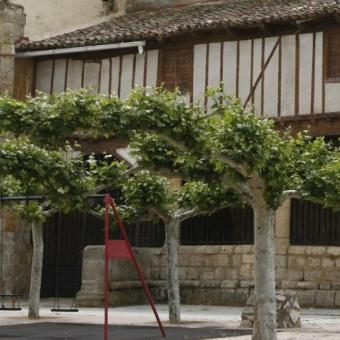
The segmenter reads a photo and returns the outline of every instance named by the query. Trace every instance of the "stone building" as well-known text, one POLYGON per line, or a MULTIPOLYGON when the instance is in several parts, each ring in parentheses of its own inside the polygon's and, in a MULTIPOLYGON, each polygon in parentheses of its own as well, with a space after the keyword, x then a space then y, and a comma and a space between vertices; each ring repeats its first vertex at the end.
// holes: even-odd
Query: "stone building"
MULTIPOLYGON (((204 94, 207 86, 218 86, 222 80, 226 92, 236 95, 246 105, 253 105, 260 116, 273 118, 280 129, 290 125, 295 132, 310 126, 311 134, 332 139, 340 135, 340 102, 338 98, 340 87, 340 28, 339 24, 340 2, 332 0, 284 0, 280 1, 268 0, 180 1, 172 0, 119 0, 106 3, 112 14, 103 22, 39 41, 24 41, 16 48, 16 62, 15 95, 20 98, 37 90, 51 93, 86 87, 101 93, 114 93, 123 98, 137 85, 152 86, 164 83, 169 88, 179 87, 188 102, 199 102, 209 109, 210 103, 204 94)), ((225 211, 213 217, 195 220, 182 226, 180 256, 180 275, 183 299, 185 303, 243 304, 253 287, 253 251, 252 216, 250 211, 225 211)), ((301 304, 307 306, 340 306, 340 215, 314 204, 293 200, 285 203, 278 211, 276 229, 276 243, 277 287, 296 290, 301 304)), ((158 299, 165 299, 165 283, 164 232, 158 229, 156 242, 149 234, 156 235, 144 226, 141 230, 150 238, 134 242, 141 261, 146 269, 146 275, 158 299)), ((78 297, 83 304, 99 304, 102 298, 102 276, 97 274, 103 269, 103 247, 88 246, 84 252, 82 287, 78 297)), ((120 303, 124 300, 133 303, 140 301, 140 290, 135 276, 126 263, 113 263, 111 281, 112 303, 120 303)), ((86 145, 87 151, 99 153, 104 151, 115 154, 123 145, 114 140, 101 140, 86 145)))
POLYGON ((23 7, 9 3, 7 0, 1 0, 0 3, 0 91, 6 91, 9 93, 13 93, 14 73, 15 47, 16 41, 23 36, 23 34, 25 23, 25 16, 23 7))

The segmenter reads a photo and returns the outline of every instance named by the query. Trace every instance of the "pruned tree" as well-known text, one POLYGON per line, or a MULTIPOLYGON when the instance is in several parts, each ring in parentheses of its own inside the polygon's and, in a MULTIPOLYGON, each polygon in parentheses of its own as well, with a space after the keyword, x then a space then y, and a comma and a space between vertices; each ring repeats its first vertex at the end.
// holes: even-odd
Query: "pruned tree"
POLYGON ((256 318, 253 335, 254 340, 276 340, 275 250, 274 231, 276 211, 286 199, 293 197, 301 197, 315 200, 327 205, 337 206, 336 196, 339 187, 331 188, 331 182, 339 166, 339 150, 331 150, 330 146, 321 139, 314 140, 303 134, 292 136, 288 132, 281 134, 276 130, 272 120, 257 117, 254 112, 245 110, 237 100, 227 97, 219 91, 213 93, 215 103, 210 114, 206 114, 202 109, 185 105, 176 94, 159 89, 152 94, 139 90, 131 95, 126 104, 129 110, 121 119, 130 120, 131 128, 148 135, 138 139, 137 149, 141 156, 140 162, 148 168, 155 170, 177 172, 185 179, 195 179, 199 178, 207 183, 213 183, 218 177, 226 187, 234 191, 254 209, 255 243, 255 282, 256 318), (323 193, 327 188, 333 195, 323 193), (150 137, 154 142, 149 142, 150 137))
POLYGON ((65 160, 64 154, 60 151, 48 151, 32 144, 27 139, 11 139, 0 144, 0 189, 1 195, 44 196, 42 201, 30 201, 12 204, 12 208, 19 214, 21 218, 31 225, 33 244, 33 251, 29 297, 28 317, 32 319, 39 319, 39 309, 44 246, 43 241, 43 224, 50 215, 57 210, 65 212, 75 210, 84 209, 86 202, 83 198, 94 190, 92 178, 79 159, 65 160))
POLYGON ((239 204, 241 203, 236 195, 231 192, 227 192, 222 185, 211 187, 206 183, 198 181, 191 181, 180 187, 171 187, 167 179, 156 175, 152 175, 149 171, 142 170, 129 177, 122 186, 122 190, 126 205, 125 209, 129 212, 133 212, 133 216, 129 215, 131 220, 141 217, 145 217, 162 220, 165 226, 167 259, 167 289, 168 295, 169 317, 170 322, 175 323, 180 322, 180 296, 179 263, 180 227, 182 222, 195 216, 211 213, 227 206, 239 204))
POLYGON ((0 128, 15 134, 29 134, 37 144, 44 141, 50 145, 73 135, 79 136, 124 137, 134 141, 141 166, 157 173, 169 173, 180 177, 185 181, 200 181, 213 188, 216 183, 237 193, 241 199, 251 205, 254 211, 255 227, 255 283, 256 317, 253 335, 253 340, 276 340, 275 252, 274 234, 275 216, 276 211, 283 201, 291 197, 300 197, 314 200, 329 206, 338 207, 338 187, 339 153, 337 149, 332 150, 323 139, 312 139, 303 134, 292 136, 288 133, 279 133, 270 119, 257 117, 254 112, 243 108, 237 100, 227 97, 220 91, 213 92, 214 102, 209 114, 199 106, 185 104, 179 94, 159 88, 152 91, 135 90, 126 101, 115 97, 97 96, 84 91, 77 93, 70 92, 52 97, 42 96, 37 99, 30 99, 25 103, 6 100, 0 100, 0 116, 5 118, 4 122, 0 120, 0 128), (19 122, 14 128, 12 122, 19 122))

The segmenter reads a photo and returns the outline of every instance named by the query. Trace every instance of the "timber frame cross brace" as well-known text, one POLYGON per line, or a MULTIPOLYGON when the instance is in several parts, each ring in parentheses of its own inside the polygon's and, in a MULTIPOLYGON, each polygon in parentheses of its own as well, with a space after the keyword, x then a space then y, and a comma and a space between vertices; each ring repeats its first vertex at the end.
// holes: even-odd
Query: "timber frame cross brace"
POLYGON ((263 65, 260 73, 252 87, 250 92, 243 106, 245 109, 251 99, 253 97, 258 85, 259 85, 260 81, 263 79, 265 71, 267 68, 271 60, 275 53, 281 42, 281 36, 280 36, 275 44, 272 49, 272 50, 267 59, 263 65))

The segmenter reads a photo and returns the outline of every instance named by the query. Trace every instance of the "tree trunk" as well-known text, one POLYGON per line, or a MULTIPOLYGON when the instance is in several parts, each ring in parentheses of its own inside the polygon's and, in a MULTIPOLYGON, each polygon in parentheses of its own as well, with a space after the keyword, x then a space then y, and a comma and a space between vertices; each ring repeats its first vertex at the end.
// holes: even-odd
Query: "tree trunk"
POLYGON ((166 234, 167 261, 167 274, 168 296, 169 315, 169 319, 171 323, 176 323, 180 322, 180 302, 179 281, 178 258, 179 241, 180 221, 175 220, 165 226, 166 234))
POLYGON ((31 277, 29 297, 29 306, 28 315, 29 319, 39 319, 40 292, 41 290, 41 279, 42 275, 43 259, 44 244, 43 243, 43 228, 42 224, 32 223, 33 252, 32 264, 31 271, 31 277))
POLYGON ((252 340, 277 340, 276 321, 276 303, 275 280, 275 242, 274 237, 275 211, 272 210, 265 206, 254 207, 255 237, 255 304, 256 320, 254 324, 253 335, 252 340))

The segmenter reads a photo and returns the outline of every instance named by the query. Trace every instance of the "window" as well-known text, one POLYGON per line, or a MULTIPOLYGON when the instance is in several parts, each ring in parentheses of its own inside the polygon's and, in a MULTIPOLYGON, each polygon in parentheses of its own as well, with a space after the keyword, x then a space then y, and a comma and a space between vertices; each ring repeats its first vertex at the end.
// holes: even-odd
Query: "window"
POLYGON ((181 225, 181 244, 184 245, 254 245, 254 226, 253 211, 251 207, 248 206, 244 208, 232 208, 223 209, 209 216, 198 216, 185 221, 181 225))
POLYGON ((290 241, 292 245, 328 246, 340 246, 340 212, 336 212, 329 208, 324 208, 322 205, 296 199, 292 199, 291 206, 291 226, 290 241))
POLYGON ((192 93, 193 81, 193 47, 186 47, 184 48, 164 49, 162 52, 162 60, 160 72, 159 83, 164 83, 165 87, 172 90, 178 86, 182 94, 192 93))
POLYGON ((340 81, 340 30, 338 27, 337 29, 333 29, 327 32, 327 41, 326 45, 327 47, 327 79, 330 80, 336 80, 340 81))

